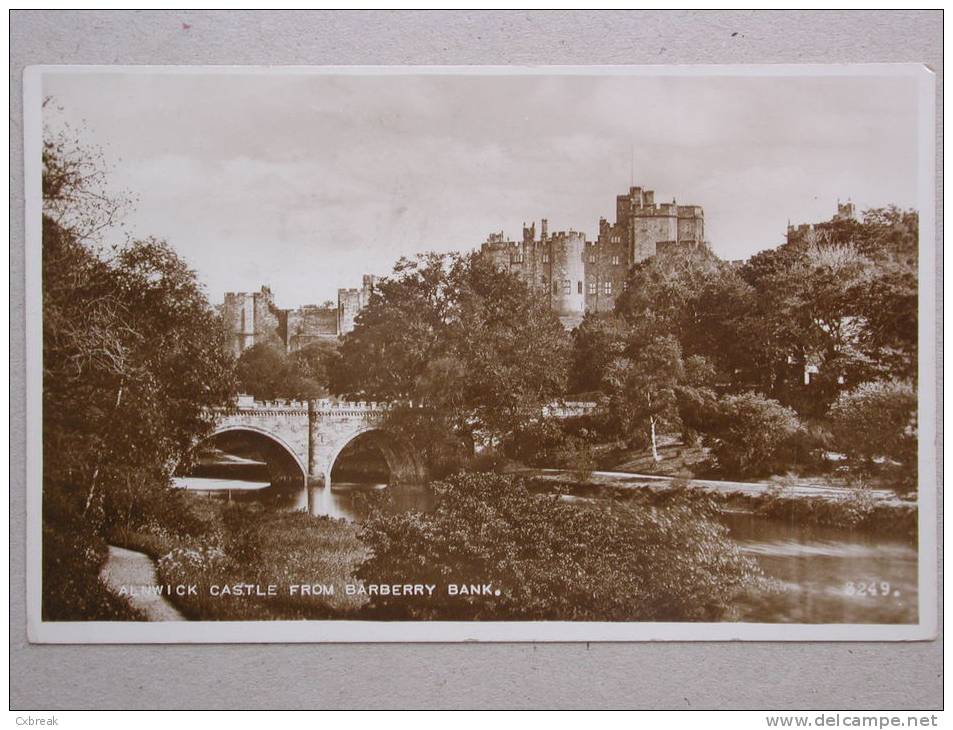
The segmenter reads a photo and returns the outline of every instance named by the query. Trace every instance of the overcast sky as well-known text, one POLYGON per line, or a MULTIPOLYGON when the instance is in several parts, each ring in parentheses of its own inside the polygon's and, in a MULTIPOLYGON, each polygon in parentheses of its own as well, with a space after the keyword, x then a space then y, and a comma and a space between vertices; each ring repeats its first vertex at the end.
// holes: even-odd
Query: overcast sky
POLYGON ((59 74, 46 74, 42 90, 63 108, 51 122, 85 123, 85 138, 103 147, 113 165, 112 182, 140 197, 126 224, 133 234, 166 238, 197 271, 214 303, 227 291, 252 291, 268 283, 284 308, 336 298, 336 288, 359 286, 361 273, 387 274, 398 257, 428 250, 471 250, 495 230, 519 239, 522 223, 548 217, 551 231, 575 228, 595 238, 599 216, 614 220, 614 197, 628 188, 634 156, 634 184, 656 190, 656 200, 704 206, 707 237, 720 257, 737 259, 782 242, 786 224, 830 219, 838 199, 851 198, 861 207, 916 204, 916 86, 911 78, 786 77, 377 76, 173 74, 59 74))

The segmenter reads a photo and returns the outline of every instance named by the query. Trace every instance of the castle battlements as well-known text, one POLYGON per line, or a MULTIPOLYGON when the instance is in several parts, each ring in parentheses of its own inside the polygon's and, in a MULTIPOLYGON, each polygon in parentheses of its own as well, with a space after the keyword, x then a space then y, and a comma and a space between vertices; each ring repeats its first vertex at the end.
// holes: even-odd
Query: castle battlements
POLYGON ((259 292, 227 292, 220 309, 229 338, 229 349, 236 358, 246 349, 256 344, 269 343, 290 353, 321 341, 334 340, 352 330, 355 318, 368 302, 376 282, 375 276, 363 275, 361 288, 337 289, 337 304, 308 304, 292 309, 280 309, 274 303, 271 289, 264 285, 259 292))

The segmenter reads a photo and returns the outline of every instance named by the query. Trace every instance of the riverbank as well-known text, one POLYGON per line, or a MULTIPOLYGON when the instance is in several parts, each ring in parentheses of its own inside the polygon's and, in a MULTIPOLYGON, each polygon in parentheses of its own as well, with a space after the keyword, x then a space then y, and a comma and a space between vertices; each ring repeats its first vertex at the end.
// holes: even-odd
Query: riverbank
POLYGON ((298 512, 281 512, 254 505, 234 503, 185 494, 185 508, 205 526, 201 535, 183 536, 158 527, 135 531, 114 531, 108 538, 113 545, 146 554, 155 564, 156 584, 185 588, 170 591, 169 599, 185 618, 207 620, 275 620, 348 618, 363 604, 364 598, 343 595, 339 590, 329 594, 319 589, 291 594, 286 588, 293 584, 312 586, 342 585, 355 582, 353 575, 367 552, 358 537, 358 526, 341 520, 311 516, 298 512), (281 590, 270 596, 267 586, 281 586, 281 590))
POLYGON ((555 491, 578 498, 604 498, 649 506, 662 505, 682 495, 716 511, 742 511, 767 518, 805 525, 817 525, 863 531, 917 541, 918 506, 916 502, 898 499, 890 490, 836 488, 831 486, 717 481, 617 472, 593 472, 588 480, 582 482, 568 470, 548 469, 522 469, 518 473, 528 479, 534 491, 545 492, 555 491))

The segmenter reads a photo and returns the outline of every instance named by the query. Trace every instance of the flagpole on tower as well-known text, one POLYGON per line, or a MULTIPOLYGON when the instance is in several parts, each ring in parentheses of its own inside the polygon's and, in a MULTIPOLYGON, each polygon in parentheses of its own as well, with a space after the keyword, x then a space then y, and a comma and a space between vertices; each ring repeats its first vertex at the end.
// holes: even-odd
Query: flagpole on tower
POLYGON ((634 143, 630 143, 630 187, 634 186, 634 143))

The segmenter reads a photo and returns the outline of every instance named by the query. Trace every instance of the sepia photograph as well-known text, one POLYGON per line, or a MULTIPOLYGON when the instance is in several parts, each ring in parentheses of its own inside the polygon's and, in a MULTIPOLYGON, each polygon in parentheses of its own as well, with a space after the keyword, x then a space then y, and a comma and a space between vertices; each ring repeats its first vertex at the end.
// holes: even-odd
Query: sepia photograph
POLYGON ((937 514, 934 193, 934 74, 919 63, 832 66, 374 67, 33 66, 24 77, 27 254, 27 464, 29 637, 40 643, 395 641, 912 640, 936 636, 937 514))

